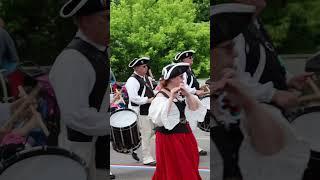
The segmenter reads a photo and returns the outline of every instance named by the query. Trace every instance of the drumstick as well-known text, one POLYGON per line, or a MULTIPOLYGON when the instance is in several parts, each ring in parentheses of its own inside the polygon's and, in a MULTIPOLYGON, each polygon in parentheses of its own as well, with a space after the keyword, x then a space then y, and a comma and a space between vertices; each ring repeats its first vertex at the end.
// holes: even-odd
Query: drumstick
POLYGON ((209 92, 210 94, 210 89, 208 85, 204 86, 206 87, 208 93, 209 92))
POLYGON ((149 74, 152 79, 154 79, 154 77, 152 73, 151 69, 147 70, 149 71, 149 74))
POLYGON ((120 93, 120 99, 125 105, 125 102, 122 97, 121 93, 122 89, 120 92, 118 91, 120 90, 116 89, 116 93, 119 93, 120 93))
POLYGON ((299 98, 299 102, 312 101, 316 100, 319 101, 320 100, 320 96, 316 94, 311 94, 313 95, 306 95, 299 98))
MULTIPOLYGON (((36 119, 38 122, 45 135, 48 137, 50 133, 49 131, 43 122, 41 117, 40 117, 36 114, 38 113, 33 105, 30 106, 32 112, 36 117, 36 119)), ((18 87, 20 93, 24 96, 28 96, 23 87, 21 86, 18 87)))
MULTIPOLYGON (((27 104, 28 103, 29 103, 36 94, 40 91, 40 87, 37 85, 26 98, 26 100, 22 103, 11 117, 3 126, 4 128, 8 128, 16 122, 18 118, 20 113, 24 110, 27 104)), ((25 98, 24 96, 23 98, 25 98)))

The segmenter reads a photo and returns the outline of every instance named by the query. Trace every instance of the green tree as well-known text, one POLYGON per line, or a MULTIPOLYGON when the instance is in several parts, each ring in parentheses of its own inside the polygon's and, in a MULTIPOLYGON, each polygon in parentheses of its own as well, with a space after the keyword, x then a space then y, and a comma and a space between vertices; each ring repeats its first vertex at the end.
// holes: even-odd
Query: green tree
MULTIPOLYGON (((320 22, 318 17, 320 12, 320 1, 308 0, 301 1, 299 0, 266 0, 267 6, 263 11, 260 16, 263 20, 264 24, 272 39, 274 44, 279 51, 279 53, 287 54, 288 53, 296 54, 303 53, 313 53, 320 49, 320 22)), ((235 2, 235 0, 210 0, 211 5, 215 4, 235 2)))
POLYGON ((195 22, 207 22, 208 20, 210 8, 208 7, 210 7, 209 0, 193 0, 194 5, 195 3, 196 10, 196 14, 197 12, 195 22))
POLYGON ((196 56, 194 62, 194 67, 196 74, 205 77, 209 76, 209 23, 205 22, 196 23, 196 7, 191 0, 160 0, 156 1, 144 0, 130 1, 132 0, 121 0, 119 4, 111 3, 111 30, 111 67, 119 80, 124 81, 129 77, 133 70, 128 67, 129 62, 136 57, 147 56, 151 58, 151 67, 155 76, 159 78, 162 68, 166 65, 172 62, 176 53, 185 50, 192 49, 196 51, 196 56))
POLYGON ((320 11, 320 2, 316 1, 308 0, 304 1, 290 0, 286 0, 285 4, 275 1, 267 1, 268 5, 266 9, 262 12, 262 17, 267 29, 270 34, 275 45, 278 49, 280 53, 288 54, 290 53, 294 54, 303 53, 313 53, 319 49, 320 37, 320 28, 319 30, 320 25, 318 15, 320 11))
POLYGON ((67 20, 59 17, 59 11, 64 1, 48 0, 44 1, 20 0, 1 0, 0 9, 0 16, 6 21, 6 28, 16 42, 19 55, 21 61, 32 61, 41 65, 51 65, 54 61, 56 57, 72 38, 76 30, 76 28, 71 19, 67 20))

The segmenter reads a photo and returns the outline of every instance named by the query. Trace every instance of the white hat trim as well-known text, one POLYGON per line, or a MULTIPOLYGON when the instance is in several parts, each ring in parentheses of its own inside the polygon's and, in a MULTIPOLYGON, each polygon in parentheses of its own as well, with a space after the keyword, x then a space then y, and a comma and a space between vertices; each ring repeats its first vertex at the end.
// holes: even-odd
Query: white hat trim
POLYGON ((210 16, 222 13, 234 12, 237 13, 251 13, 256 11, 256 7, 252 5, 249 5, 237 3, 223 3, 225 4, 221 4, 215 5, 210 7, 210 16))
POLYGON ((175 60, 179 60, 179 58, 180 58, 182 54, 192 52, 190 53, 195 53, 195 51, 193 50, 186 50, 188 51, 184 51, 180 53, 175 56, 175 60))
POLYGON ((67 18, 73 16, 85 3, 89 0, 81 0, 79 4, 68 14, 64 14, 63 12, 64 8, 70 4, 73 0, 69 0, 61 9, 60 12, 60 16, 64 18, 67 18))
POLYGON ((168 69, 164 68, 165 69, 164 80, 168 80, 171 74, 171 73, 175 67, 182 66, 190 66, 189 63, 185 63, 181 62, 182 63, 177 63, 172 66, 174 67, 170 67, 172 68, 167 72, 167 70, 168 69))
MULTIPOLYGON (((128 66, 130 67, 134 67, 137 63, 138 61, 143 60, 149 61, 151 59, 147 57, 141 57, 141 58, 134 60, 133 61, 135 62, 131 65, 128 66)), ((130 64, 131 64, 131 63, 130 62, 130 64)))

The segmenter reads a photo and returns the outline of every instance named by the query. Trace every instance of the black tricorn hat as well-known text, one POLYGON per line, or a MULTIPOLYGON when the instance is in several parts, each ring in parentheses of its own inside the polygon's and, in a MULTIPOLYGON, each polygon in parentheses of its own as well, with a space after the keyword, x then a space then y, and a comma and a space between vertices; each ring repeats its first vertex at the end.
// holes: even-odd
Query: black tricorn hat
POLYGON ((71 17, 75 15, 82 16, 89 15, 98 12, 106 10, 110 10, 110 0, 70 0, 64 4, 60 11, 60 16, 64 18, 66 18, 71 17))
POLYGON ((185 63, 182 62, 178 63, 170 64, 164 67, 162 71, 162 78, 165 80, 167 80, 178 76, 182 74, 187 71, 190 67, 189 63, 185 63))
POLYGON ((150 60, 150 58, 146 57, 142 57, 140 58, 136 58, 131 61, 128 66, 132 68, 133 67, 141 65, 148 64, 150 60))
POLYGON ((188 57, 193 56, 193 54, 196 52, 193 50, 188 50, 186 51, 180 52, 176 54, 174 61, 176 63, 184 61, 182 60, 188 57))
POLYGON ((237 3, 225 3, 211 6, 210 11, 210 48, 214 48, 221 43, 226 41, 231 40, 244 31, 252 21, 252 18, 256 10, 255 6, 248 5, 237 3))

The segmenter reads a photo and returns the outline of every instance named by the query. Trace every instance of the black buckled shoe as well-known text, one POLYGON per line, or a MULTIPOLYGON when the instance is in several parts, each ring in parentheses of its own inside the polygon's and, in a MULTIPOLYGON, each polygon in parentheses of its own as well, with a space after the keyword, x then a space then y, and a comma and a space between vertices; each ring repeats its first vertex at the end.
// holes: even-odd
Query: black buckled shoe
POLYGON ((156 166, 156 162, 155 161, 151 162, 143 165, 150 166, 156 166))
POLYGON ((206 156, 207 155, 207 151, 203 150, 201 150, 200 152, 199 150, 199 155, 202 156, 206 156))
POLYGON ((110 172, 110 179, 115 179, 115 175, 110 172))

